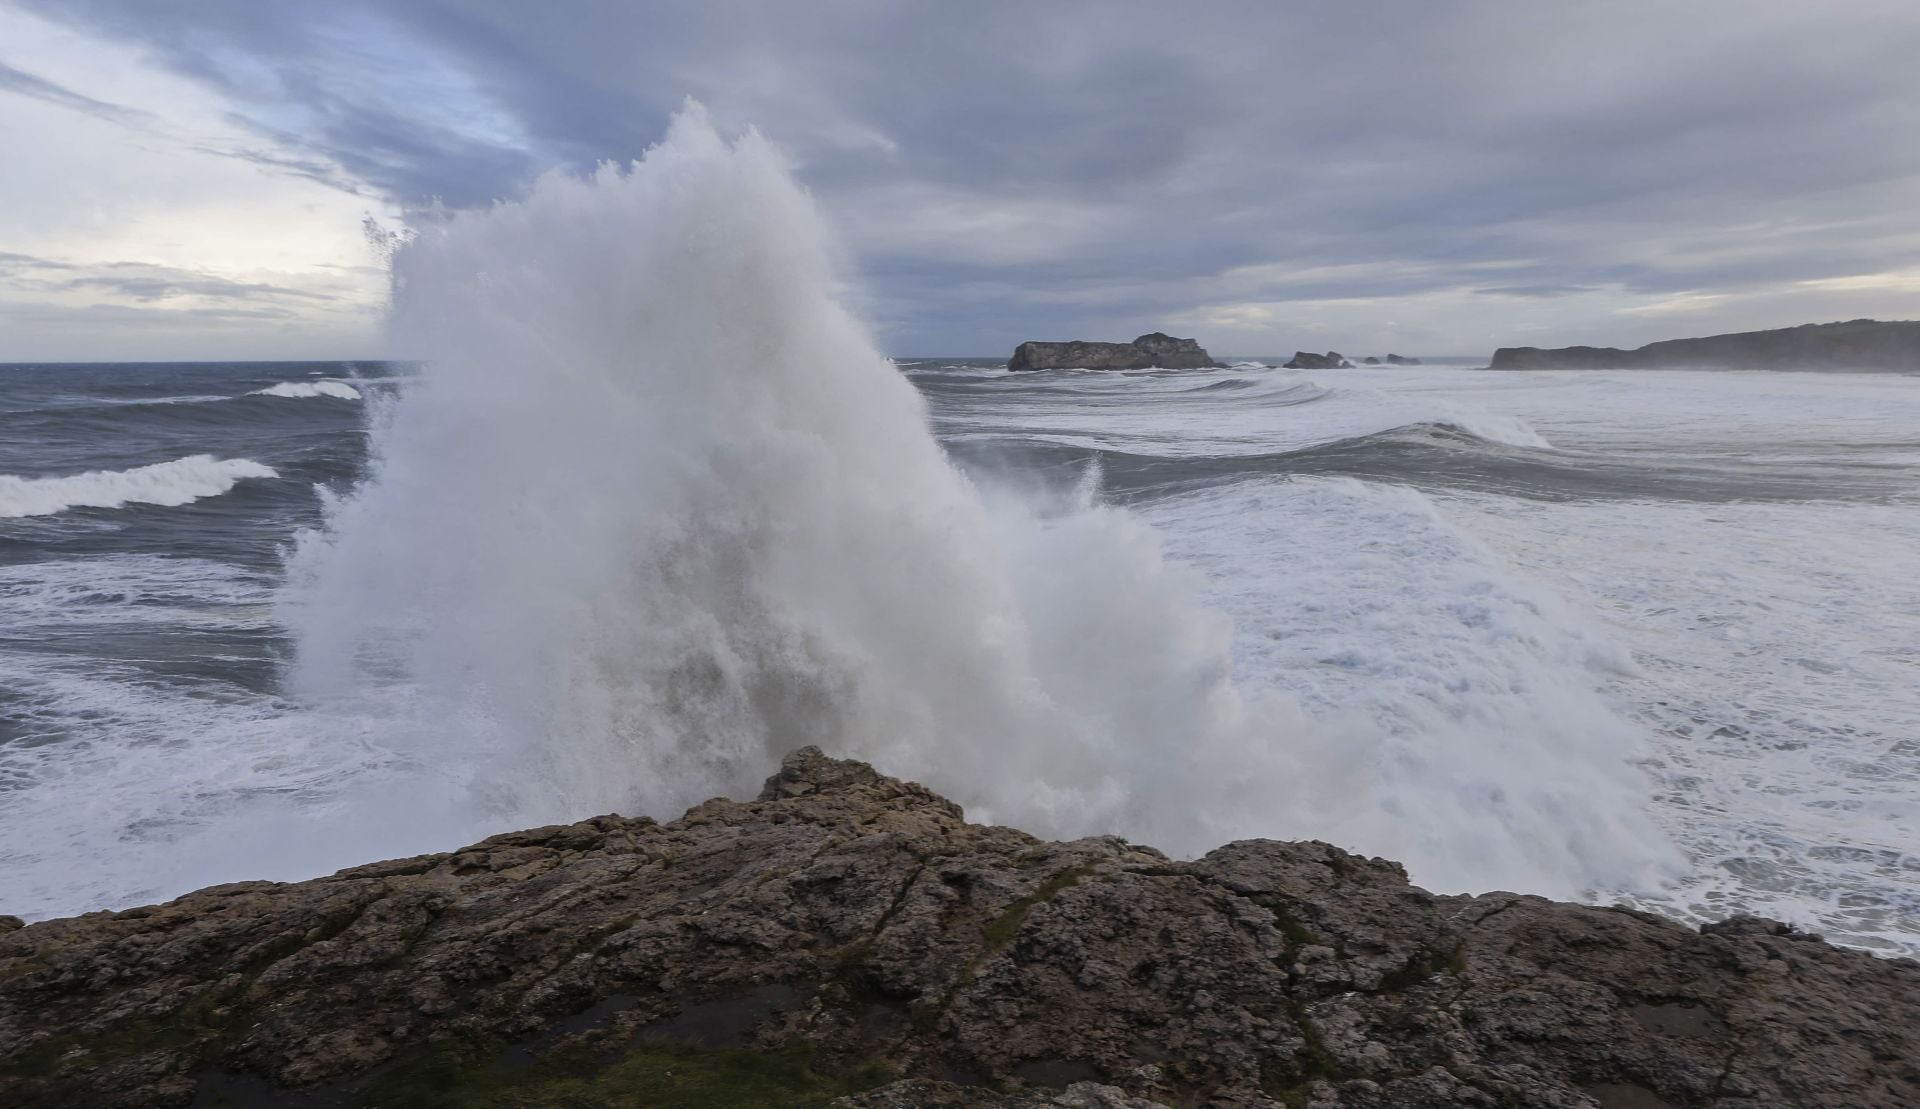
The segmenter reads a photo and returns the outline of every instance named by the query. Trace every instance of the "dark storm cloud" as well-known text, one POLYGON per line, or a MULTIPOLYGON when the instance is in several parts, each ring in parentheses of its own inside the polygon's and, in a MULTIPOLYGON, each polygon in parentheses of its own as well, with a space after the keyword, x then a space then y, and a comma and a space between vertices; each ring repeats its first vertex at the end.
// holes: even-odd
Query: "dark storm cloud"
POLYGON ((170 66, 226 92, 244 124, 410 204, 470 205, 516 192, 542 169, 638 156, 685 94, 703 99, 724 125, 756 124, 786 146, 859 256, 890 345, 902 350, 994 351, 1031 334, 1129 333, 1208 305, 1299 304, 1457 292, 1480 303, 1548 304, 1586 295, 1723 295, 1910 267, 1920 248, 1920 10, 1906 0, 1537 3, 1533 0, 1203 4, 587 3, 530 6, 513 0, 400 0, 281 6, 243 1, 37 0, 42 13, 147 46, 170 66))

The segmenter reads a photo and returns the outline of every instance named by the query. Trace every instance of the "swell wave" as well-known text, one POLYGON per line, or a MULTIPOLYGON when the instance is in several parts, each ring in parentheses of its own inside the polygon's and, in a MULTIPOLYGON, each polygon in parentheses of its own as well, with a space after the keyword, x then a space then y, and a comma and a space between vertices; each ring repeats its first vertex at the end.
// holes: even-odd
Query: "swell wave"
POLYGON ((1396 444, 1410 445, 1484 454, 1544 458, 1561 453, 1536 436, 1499 427, 1477 427, 1466 421, 1435 419, 1414 422, 1299 449, 1282 456, 1303 457, 1355 449, 1382 448, 1396 444))
POLYGON ((1489 439, 1458 425, 1440 421, 1424 421, 1284 450, 1235 454, 1164 454, 1091 445, 1069 435, 1058 440, 1014 437, 979 437, 950 444, 954 454, 972 469, 996 474, 1012 470, 1046 475, 1077 474, 1090 464, 1098 467, 1102 490, 1110 495, 1166 494, 1251 478, 1294 475, 1341 476, 1396 480, 1409 484, 1472 484, 1476 474, 1488 484, 1523 476, 1548 477, 1560 471, 1581 472, 1580 460, 1561 461, 1560 452, 1489 439))
POLYGON ((117 508, 136 503, 164 506, 178 506, 229 492, 240 480, 278 477, 276 470, 249 459, 217 459, 207 453, 120 471, 99 470, 58 477, 34 478, 0 475, 0 519, 52 515, 78 508, 117 508))
POLYGON ((1315 382, 1300 380, 1293 381, 1243 377, 1232 377, 1192 386, 1179 391, 1188 394, 1244 393, 1263 404, 1284 407, 1307 404, 1326 399, 1333 391, 1315 382))
POLYGON ((1532 446, 1487 437, 1467 427, 1444 421, 1423 421, 1284 450, 1236 454, 1165 454, 1100 445, 1069 434, 1057 437, 977 436, 950 444, 954 454, 973 471, 986 474, 1029 472, 1047 484, 1072 485, 1089 467, 1097 467, 1102 491, 1119 499, 1156 498, 1245 480, 1281 477, 1347 477, 1441 491, 1482 492, 1539 501, 1659 500, 1721 502, 1733 497, 1755 501, 1886 499, 1890 484, 1871 475, 1847 474, 1750 457, 1677 459, 1667 454, 1648 458, 1624 451, 1591 451, 1532 446))

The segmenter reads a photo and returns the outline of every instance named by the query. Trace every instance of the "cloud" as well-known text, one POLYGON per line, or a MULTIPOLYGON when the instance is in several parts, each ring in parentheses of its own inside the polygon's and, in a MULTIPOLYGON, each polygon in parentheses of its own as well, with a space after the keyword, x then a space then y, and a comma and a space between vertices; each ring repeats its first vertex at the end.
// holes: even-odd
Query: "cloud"
MULTIPOLYGON (((1228 0, 1197 7, 1111 0, 950 5, 724 0, 698 5, 583 0, 559 10, 504 0, 346 0, 324 5, 264 5, 245 0, 28 0, 40 16, 129 49, 220 99, 236 132, 219 149, 405 208, 476 205, 516 193, 540 171, 640 155, 684 95, 700 96, 724 127, 756 125, 783 144, 850 244, 887 342, 900 352, 998 352, 1029 335, 1133 335, 1177 319, 1280 352, 1305 339, 1366 350, 1392 320, 1441 352, 1494 346, 1520 335, 1629 344, 1667 336, 1684 305, 1686 327, 1791 323, 1851 294, 1866 311, 1905 313, 1893 284, 1832 285, 1909 268, 1920 237, 1920 10, 1906 0, 1708 0, 1567 5, 1511 0, 1435 5, 1379 0, 1293 6, 1228 0)), ((65 93, 104 107, 143 102, 64 80, 65 93)))
POLYGON ((0 132, 7 134, 8 156, 0 162, 0 334, 0 359, 211 358, 377 353, 386 280, 360 226, 368 216, 391 221, 399 209, 336 162, 232 121, 234 104, 218 92, 155 61, 150 48, 0 4, 0 132))
POLYGON ((239 281, 214 273, 146 263, 118 262, 90 265, 12 252, 0 252, 0 284, 37 292, 90 292, 144 303, 181 298, 222 301, 295 300, 333 301, 339 299, 337 294, 264 282, 239 281))
POLYGON ((56 83, 0 62, 0 91, 26 96, 122 124, 144 126, 154 122, 150 114, 83 95, 56 83))
POLYGON ((1473 288, 1472 292, 1479 295, 1536 299, 1560 297, 1599 291, 1601 287, 1594 285, 1560 284, 1540 283, 1473 288))
POLYGON ((0 62, 0 92, 9 92, 82 113, 122 127, 149 140, 156 139, 219 157, 233 158, 278 171, 285 172, 352 193, 361 192, 335 165, 317 157, 299 157, 251 146, 228 146, 180 131, 152 113, 91 97, 39 76, 0 62))
POLYGON ((12 271, 70 270, 74 268, 71 264, 20 253, 8 252, 0 252, 0 274, 12 271))
POLYGON ((108 271, 65 281, 65 288, 78 290, 97 289, 144 303, 181 297, 196 297, 221 300, 299 299, 336 300, 331 294, 269 284, 236 281, 213 274, 188 272, 167 267, 133 263, 115 263, 108 267, 108 271))
POLYGON ((296 318, 296 313, 286 308, 217 306, 160 309, 135 305, 97 303, 76 305, 14 302, 0 305, 0 320, 19 327, 134 327, 143 330, 203 330, 209 324, 250 326, 268 322, 278 323, 296 318))

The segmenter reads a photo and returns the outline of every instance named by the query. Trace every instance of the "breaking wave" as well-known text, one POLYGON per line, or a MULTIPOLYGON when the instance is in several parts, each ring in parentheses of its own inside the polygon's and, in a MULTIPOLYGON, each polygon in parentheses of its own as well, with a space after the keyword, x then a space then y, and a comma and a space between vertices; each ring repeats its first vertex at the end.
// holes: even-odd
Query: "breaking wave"
POLYGON ((68 476, 36 478, 0 475, 0 519, 51 515, 77 508, 118 508, 131 503, 176 506, 229 492, 240 480, 278 477, 276 470, 248 459, 217 459, 207 453, 120 471, 96 470, 68 476))
POLYGON ((327 380, 314 382, 284 382, 255 391, 252 395, 258 395, 293 399, 325 397, 335 399, 357 401, 363 398, 359 389, 345 382, 327 380))
MULTIPOLYGON (((1552 893, 1650 881, 1674 856, 1644 815, 1647 789, 1618 727, 1565 728, 1533 759, 1503 757, 1514 737, 1426 752, 1446 773, 1412 774, 1372 721, 1312 717, 1288 696, 1235 682, 1230 619, 1199 602, 1200 576, 1163 556, 1160 535, 1136 514, 1096 501, 1089 486, 1047 497, 991 489, 958 471, 931 435, 925 401, 835 299, 834 251, 810 200, 757 133, 727 141, 691 106, 641 162, 582 178, 548 175, 520 202, 461 214, 425 231, 397 256, 396 335, 423 371, 373 425, 369 476, 294 553, 280 612, 299 642, 289 687, 310 705, 364 704, 404 687, 417 725, 390 730, 416 766, 465 795, 473 820, 499 827, 616 811, 666 815, 714 794, 749 794, 778 754, 809 742, 933 785, 985 817, 1056 835, 1120 832, 1183 853, 1250 835, 1328 838, 1406 859, 1418 879, 1452 890, 1504 884, 1552 893)), ((387 827, 425 818, 411 802, 379 815, 387 827)))

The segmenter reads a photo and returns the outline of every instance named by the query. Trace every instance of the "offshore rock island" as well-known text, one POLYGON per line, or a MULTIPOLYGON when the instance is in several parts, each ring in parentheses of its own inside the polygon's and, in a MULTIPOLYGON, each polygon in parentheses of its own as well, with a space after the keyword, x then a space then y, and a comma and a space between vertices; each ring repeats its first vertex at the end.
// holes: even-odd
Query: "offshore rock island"
POLYGON ((1073 369, 1112 370, 1222 368, 1195 339, 1173 337, 1161 332, 1143 334, 1129 343, 1074 341, 1026 341, 1017 347, 1007 365, 1010 371, 1073 369))
POLYGON ((1559 369, 1586 370, 1641 368, 1805 369, 1920 371, 1920 322, 1890 322, 1859 320, 1657 342, 1632 350, 1604 347, 1576 346, 1563 348, 1505 347, 1496 350, 1489 368, 1523 370, 1559 369))
POLYGON ((1304 351, 1296 351, 1292 359, 1280 367, 1288 369, 1332 369, 1353 368, 1352 362, 1336 351, 1330 351, 1323 355, 1304 351))
POLYGON ((461 851, 367 865, 303 883, 244 882, 201 890, 164 905, 41 922, 0 932, 0 1102, 9 1106, 979 1106, 1600 1107, 1604 1108, 1920 1105, 1920 964, 1841 949, 1773 922, 1744 917, 1696 930, 1652 915, 1504 894, 1437 896, 1410 885, 1401 866, 1313 842, 1238 841, 1186 863, 1111 836, 1060 843, 965 821, 959 807, 922 787, 807 748, 789 756, 755 801, 708 800, 672 823, 612 816, 493 837, 461 851))

